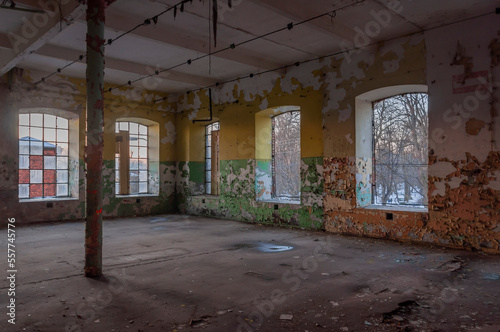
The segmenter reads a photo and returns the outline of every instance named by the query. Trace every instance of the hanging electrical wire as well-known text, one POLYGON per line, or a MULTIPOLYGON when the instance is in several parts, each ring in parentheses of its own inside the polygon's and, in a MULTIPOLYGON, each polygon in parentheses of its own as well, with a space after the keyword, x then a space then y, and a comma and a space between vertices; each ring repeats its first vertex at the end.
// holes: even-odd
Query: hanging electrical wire
MULTIPOLYGON (((183 62, 170 67, 159 70, 156 70, 153 74, 145 75, 117 86, 108 88, 105 92, 110 92, 128 85, 130 86, 134 83, 141 81, 145 79, 159 75, 161 73, 166 72, 185 65, 190 65, 194 62, 213 56, 225 51, 232 50, 240 46, 269 36, 286 30, 292 30, 294 27, 302 25, 326 16, 331 17, 335 17, 337 11, 345 9, 366 1, 367 0, 359 0, 355 2, 333 10, 315 16, 296 23, 290 22, 286 26, 261 35, 253 37, 247 40, 237 43, 233 43, 226 47, 216 51, 210 52, 192 59, 189 59, 183 62)), ((281 69, 279 68, 274 70, 281 69)))
MULTIPOLYGON (((364 48, 369 48, 377 45, 381 42, 375 41, 375 42, 359 47, 355 46, 349 49, 339 51, 325 55, 310 59, 301 61, 271 69, 257 73, 253 73, 249 74, 210 85, 195 89, 186 91, 185 93, 188 94, 216 87, 230 83, 239 81, 274 72, 281 70, 285 70, 292 67, 298 67, 303 64, 316 61, 322 60, 344 54, 348 54, 352 52, 357 52, 364 48)), ((492 14, 490 13, 487 14, 482 14, 471 18, 459 20, 436 27, 426 29, 418 32, 421 33, 452 25, 458 23, 478 18, 492 14)), ((385 42, 390 42, 401 38, 401 36, 398 36, 385 40, 385 42)), ((162 101, 167 100, 167 96, 159 99, 153 100, 153 103, 161 102, 162 101)))
MULTIPOLYGON (((105 41, 104 46, 112 45, 111 44, 124 36, 129 34, 141 27, 150 25, 152 21, 156 25, 158 22, 158 18, 168 12, 174 9, 174 19, 177 14, 177 7, 180 7, 180 11, 183 12, 185 3, 192 3, 193 0, 182 0, 176 4, 166 9, 152 17, 145 19, 142 23, 138 24, 132 28, 120 34, 116 37, 105 41)), ((60 68, 48 75, 43 77, 38 81, 34 83, 35 86, 43 82, 47 79, 56 74, 61 73, 61 71, 78 62, 81 62, 87 55, 79 55, 78 59, 75 60, 60 68)), ((10 2, 12 7, 16 6, 12 0, 2 0, 2 7, 4 3, 10 2)), ((232 1, 228 0, 229 4, 232 1)), ((61 9, 60 11, 61 15, 62 15, 61 9)))

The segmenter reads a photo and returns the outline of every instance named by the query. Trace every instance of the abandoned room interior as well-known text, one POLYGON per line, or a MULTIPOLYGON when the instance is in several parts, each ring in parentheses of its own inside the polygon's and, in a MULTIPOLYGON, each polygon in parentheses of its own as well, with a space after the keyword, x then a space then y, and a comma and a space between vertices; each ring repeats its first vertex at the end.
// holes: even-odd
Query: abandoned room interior
POLYGON ((0 194, 2 263, 1 331, 499 331, 500 219, 500 0, 86 0, 0 0, 0 194))

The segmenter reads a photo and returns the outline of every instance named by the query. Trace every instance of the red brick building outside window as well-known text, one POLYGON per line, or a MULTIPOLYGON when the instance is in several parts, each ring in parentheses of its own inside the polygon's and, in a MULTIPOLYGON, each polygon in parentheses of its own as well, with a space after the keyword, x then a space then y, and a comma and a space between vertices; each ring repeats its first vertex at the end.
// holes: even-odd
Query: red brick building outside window
POLYGON ((69 159, 68 155, 69 147, 69 124, 67 119, 48 114, 31 113, 31 114, 19 114, 19 199, 39 198, 64 197, 69 197, 69 159))

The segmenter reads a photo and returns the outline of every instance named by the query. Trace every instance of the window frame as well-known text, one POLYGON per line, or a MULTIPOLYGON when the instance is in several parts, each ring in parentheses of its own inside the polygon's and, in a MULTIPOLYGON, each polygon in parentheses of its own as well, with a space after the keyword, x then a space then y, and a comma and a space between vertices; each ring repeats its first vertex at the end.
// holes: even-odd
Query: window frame
MULTIPOLYGON (((379 206, 411 207, 418 208, 422 207, 427 208, 429 203, 423 202, 423 204, 394 203, 390 202, 385 203, 383 202, 378 202, 379 195, 377 186, 378 184, 377 180, 378 178, 377 173, 381 170, 377 168, 380 166, 393 166, 388 164, 382 164, 377 156, 377 143, 374 137, 373 142, 373 167, 372 196, 372 205, 379 206)), ((373 113, 372 122, 372 136, 375 136, 376 124, 376 110, 377 104, 382 103, 389 99, 395 99, 400 96, 417 94, 426 95, 427 99, 426 102, 427 107, 426 111, 427 115, 427 119, 426 128, 428 133, 428 94, 423 92, 407 92, 409 93, 398 94, 374 101, 372 104, 373 113)), ((428 162, 422 160, 422 163, 416 164, 404 163, 399 163, 396 165, 403 168, 408 167, 414 167, 427 168, 424 172, 428 179, 428 162)), ((428 152, 428 143, 426 140, 424 150, 428 152)), ((399 143, 399 140, 392 140, 391 143, 399 143)), ((424 184, 423 190, 427 190, 427 186, 424 184)), ((426 195, 422 196, 423 201, 427 196, 426 195)), ((402 174, 396 173, 399 177, 402 174)), ((398 191, 397 187, 395 191, 398 191)))
POLYGON ((135 197, 158 196, 160 191, 159 184, 159 123, 148 119, 130 117, 132 118, 119 118, 115 120, 115 145, 114 168, 114 178, 115 180, 114 189, 116 197, 135 197), (120 159, 118 155, 120 150, 120 137, 127 137, 127 158, 122 166, 126 165, 128 172, 123 171, 127 180, 127 193, 120 193, 120 180, 123 176, 120 165, 120 159), (138 136, 138 139, 146 137, 147 141, 145 145, 130 145, 130 135, 138 136), (130 124, 137 124, 137 128, 145 127, 147 131, 141 133, 138 131, 137 135, 134 133, 130 134, 130 124), (139 187, 137 192, 131 193, 131 182, 137 182, 139 187), (137 148, 138 158, 130 158, 130 153, 133 148, 137 148), (120 123, 127 123, 126 130, 121 131, 127 135, 120 135, 120 123), (131 159, 136 159, 138 164, 138 169, 131 169, 131 159), (138 181, 131 180, 131 172, 138 171, 138 181), (147 192, 141 192, 140 187, 141 183, 146 183, 147 188, 147 192), (140 154, 140 149, 146 147, 146 158, 143 158, 144 154, 140 154), (141 167, 140 160, 146 160, 145 167, 141 167), (147 180, 141 180, 141 173, 144 179, 144 173, 147 180))
POLYGON ((272 117, 271 122, 271 156, 272 164, 271 168, 272 176, 272 187, 271 196, 273 200, 282 201, 300 202, 301 193, 300 182, 300 153, 301 149, 300 142, 301 129, 300 127, 301 115, 300 110, 291 110, 276 115, 272 117), (299 117, 298 137, 294 138, 298 141, 298 151, 299 159, 298 163, 299 167, 299 171, 297 175, 299 183, 299 190, 297 195, 291 195, 288 199, 284 196, 278 195, 278 170, 280 171, 284 170, 280 167, 276 167, 277 162, 276 157, 277 154, 276 149, 277 140, 275 130, 276 132, 276 119, 280 117, 285 116, 292 114, 293 113, 297 113, 299 117))
MULTIPOLYGON (((300 196, 297 200, 281 199, 273 194, 273 176, 272 165, 272 138, 273 134, 272 125, 272 118, 278 115, 289 112, 297 111, 300 115, 300 123, 299 146, 302 147, 303 140, 302 135, 302 115, 300 106, 290 105, 269 108, 255 113, 255 201, 260 202, 287 204, 301 204, 302 196, 302 186, 301 169, 299 164, 299 180, 300 196)), ((302 152, 299 152, 300 158, 302 158, 302 152)))
POLYGON ((204 193, 208 195, 217 195, 219 190, 218 191, 219 182, 216 183, 215 194, 213 193, 212 186, 212 175, 213 177, 212 170, 213 172, 212 165, 213 152, 212 147, 212 131, 220 131, 220 121, 216 121, 205 126, 205 170, 204 175, 205 173, 204 193))
POLYGON ((53 108, 28 108, 19 110, 18 119, 18 157, 19 161, 18 170, 18 202, 28 202, 78 199, 79 193, 79 147, 80 143, 79 136, 79 117, 77 113, 53 108), (41 196, 32 195, 32 185, 40 185, 41 196), (34 142, 40 142, 41 153, 34 153, 31 147, 34 142), (33 171, 38 171, 40 179, 34 180, 32 175, 33 171), (27 195, 21 195, 22 187, 27 185, 27 195), (54 146, 54 154, 50 153, 50 144, 54 146), (37 123, 33 123, 33 117, 39 117, 37 123), (36 129, 39 133, 34 133, 32 129, 36 129), (26 151, 26 145, 21 142, 28 142, 26 151), (38 156, 42 158, 33 158, 38 156))
MULTIPOLYGON (((129 141, 126 145, 128 149, 128 157, 126 161, 128 165, 128 180, 127 193, 119 193, 122 195, 146 195, 151 194, 150 190, 149 149, 149 126, 133 121, 117 121, 115 124, 115 134, 121 137, 125 137, 129 141), (137 144, 132 144, 132 140, 131 136, 137 136, 137 144), (141 184, 146 183, 146 191, 142 190, 141 193, 141 184), (131 133, 133 126, 137 126, 137 132, 131 133), (137 172, 136 180, 130 175, 134 172, 137 172), (141 140, 145 140, 146 144, 141 146, 140 142, 141 140), (137 190, 133 190, 132 187, 136 184, 137 190), (141 180, 141 176, 144 177, 144 173, 146 180, 141 180), (144 160, 146 160, 146 166, 140 166, 144 164, 144 160), (143 148, 146 150, 144 158, 143 148), (132 166, 133 163, 137 164, 137 167, 132 166), (134 153, 136 153, 137 157, 133 157, 134 153), (126 135, 120 134, 126 132, 126 135)), ((121 171, 120 165, 121 157, 121 150, 117 157, 115 152, 115 191, 120 192, 121 188, 120 180, 122 177, 125 171, 121 171)))
POLYGON ((376 205, 372 204, 373 190, 373 150, 374 146, 373 141, 373 102, 388 98, 394 96, 409 93, 424 93, 428 94, 428 86, 421 84, 407 84, 403 85, 388 86, 368 91, 355 97, 355 160, 356 188, 356 207, 370 209, 380 209, 392 211, 427 212, 427 204, 422 207, 395 205, 376 205))

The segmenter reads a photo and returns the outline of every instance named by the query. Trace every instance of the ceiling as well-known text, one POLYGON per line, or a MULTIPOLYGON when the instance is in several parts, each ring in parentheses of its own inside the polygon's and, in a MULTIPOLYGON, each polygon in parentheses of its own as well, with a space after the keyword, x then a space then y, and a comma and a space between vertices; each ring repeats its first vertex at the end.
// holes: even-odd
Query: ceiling
MULTIPOLYGON (((193 90, 240 77, 265 71, 284 73, 284 66, 341 51, 341 44, 351 47, 359 30, 379 25, 381 29, 372 34, 371 43, 406 35, 493 12, 500 6, 500 0, 367 0, 232 0, 232 7, 228 8, 228 0, 219 0, 217 35, 217 48, 209 34, 210 0, 193 0, 185 4, 182 13, 179 5, 175 19, 173 9, 158 17, 157 24, 142 26, 118 39, 106 47, 105 82, 120 85, 174 66, 179 67, 161 72, 154 80, 139 80, 131 85, 166 92, 181 92, 193 90), (287 30, 287 24, 301 22, 325 13, 325 15, 287 30), (187 61, 207 54, 211 51, 219 53, 194 61, 188 66, 187 61), (254 40, 250 40, 279 29, 283 30, 254 40), (380 13, 378 22, 373 13, 380 13), (234 43, 234 50, 228 47, 234 43)), ((44 71, 48 75, 76 60, 86 52, 86 37, 85 6, 76 0, 59 0, 59 9, 56 0, 14 0, 15 8, 10 10, 11 0, 0 0, 0 57, 0 76, 15 67, 44 71)), ((164 11, 182 0, 117 0, 107 8, 105 38, 112 39, 164 11)), ((85 78, 85 62, 74 63, 61 71, 65 76, 85 78)))

